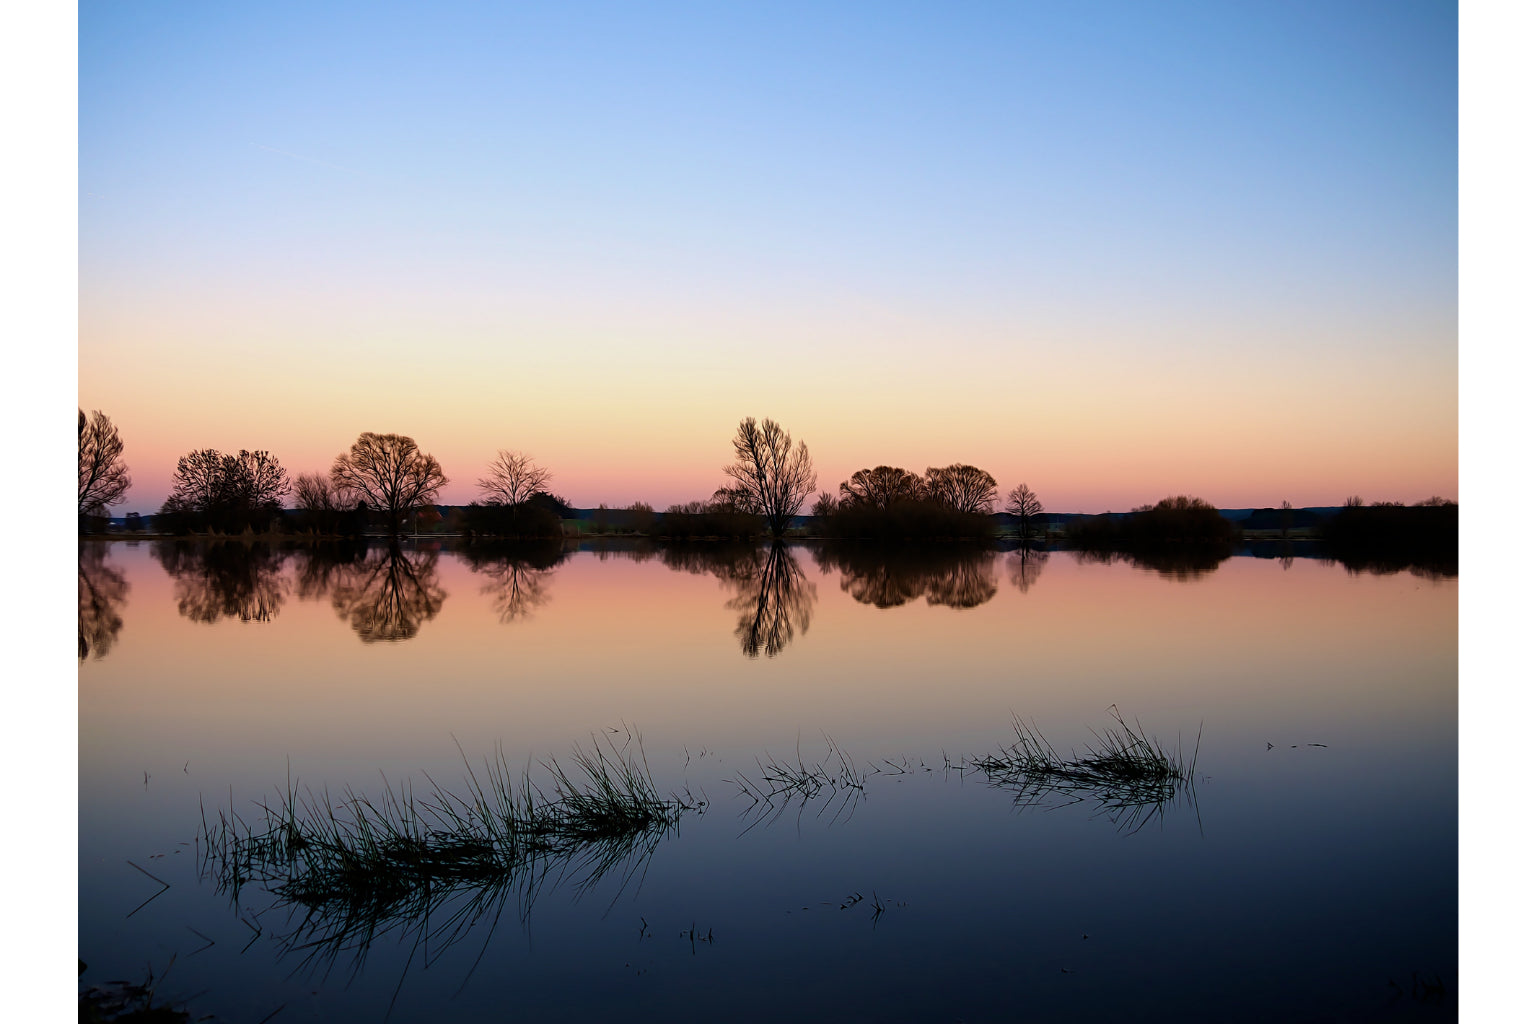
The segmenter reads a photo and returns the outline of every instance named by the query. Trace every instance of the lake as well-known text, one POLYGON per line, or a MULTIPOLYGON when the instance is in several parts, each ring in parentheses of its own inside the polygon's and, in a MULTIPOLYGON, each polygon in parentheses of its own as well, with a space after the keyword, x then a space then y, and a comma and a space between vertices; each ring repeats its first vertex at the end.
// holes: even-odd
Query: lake
POLYGON ((506 1019, 1010 1021, 1454 1019, 1457 993, 1457 579, 1425 572, 1353 572, 1325 559, 1248 557, 1158 566, 1067 552, 947 550, 906 555, 809 545, 784 549, 589 543, 580 550, 457 551, 436 542, 344 548, 142 542, 81 545, 79 685, 79 951, 82 988, 155 976, 155 997, 225 1021, 506 1019), (301 824, 414 805, 422 836, 445 835, 444 808, 472 817, 475 788, 500 768, 562 832, 502 872, 465 869, 475 849, 434 850, 431 870, 318 884, 314 844, 279 856, 257 842, 290 797, 301 824), (655 786, 660 817, 626 832, 575 828, 568 796, 594 790, 580 764, 631 765, 655 786), (1118 727, 1116 715, 1186 770, 1170 783, 1087 782, 1072 775, 1118 727), (1052 771, 1021 763, 1020 731, 1051 745, 1052 771))

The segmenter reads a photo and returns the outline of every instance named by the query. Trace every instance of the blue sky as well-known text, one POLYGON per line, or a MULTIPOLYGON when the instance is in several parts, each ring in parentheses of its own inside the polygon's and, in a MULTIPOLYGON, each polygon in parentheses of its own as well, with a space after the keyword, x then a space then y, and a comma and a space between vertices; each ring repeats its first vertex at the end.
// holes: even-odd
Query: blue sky
POLYGON ((1453 3, 1099 4, 213 5, 85 4, 79 23, 80 402, 111 414, 138 446, 137 504, 157 508, 178 454, 197 447, 272 449, 294 472, 321 469, 364 428, 409 433, 444 461, 456 503, 498 447, 525 449, 547 463, 577 505, 681 502, 710 493, 731 427, 743 415, 774 417, 810 443, 829 491, 863 465, 977 463, 1004 481, 1028 480, 1051 509, 1103 511, 1188 491, 1226 506, 1416 499, 1456 491, 1457 225, 1457 12, 1453 3), (1278 449, 1257 464, 1255 443, 1278 449))

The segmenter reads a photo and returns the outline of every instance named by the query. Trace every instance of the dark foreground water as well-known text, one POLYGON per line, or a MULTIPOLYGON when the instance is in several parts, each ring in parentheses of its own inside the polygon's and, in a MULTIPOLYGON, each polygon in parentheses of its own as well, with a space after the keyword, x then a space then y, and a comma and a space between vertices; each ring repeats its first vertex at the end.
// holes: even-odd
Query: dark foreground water
POLYGON ((1355 574, 1323 560, 1234 557, 1215 565, 1160 567, 1015 551, 902 558, 824 549, 459 553, 418 548, 335 551, 143 543, 83 547, 80 562, 79 950, 82 988, 155 976, 156 998, 223 1021, 415 1020, 1433 1020, 1454 1018, 1457 989, 1456 788, 1456 580, 1409 573, 1355 574), (548 857, 498 879, 390 893, 382 879, 330 901, 296 899, 270 874, 230 875, 203 839, 222 813, 252 823, 286 791, 332 808, 402 790, 466 792, 466 767, 498 756, 552 795, 547 768, 595 746, 643 757, 658 788, 690 804, 673 826, 548 857), (1195 778, 1164 802, 994 783, 969 763, 1013 742, 1016 714, 1069 757, 1112 723, 1111 706, 1188 761, 1200 736, 1195 778), (753 802, 779 767, 824 769, 822 789, 753 802))

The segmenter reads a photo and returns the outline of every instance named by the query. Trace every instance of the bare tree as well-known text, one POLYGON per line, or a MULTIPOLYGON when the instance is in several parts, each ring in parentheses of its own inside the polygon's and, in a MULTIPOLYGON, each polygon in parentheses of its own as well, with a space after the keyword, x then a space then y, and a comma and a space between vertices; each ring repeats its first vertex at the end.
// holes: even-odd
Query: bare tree
POLYGON ((157 528, 174 532, 209 528, 216 511, 221 507, 224 490, 223 456, 215 449, 205 449, 190 452, 179 459, 173 475, 173 489, 163 504, 157 517, 157 528))
POLYGON ((1020 535, 1026 538, 1032 534, 1032 520, 1044 510, 1036 494, 1024 483, 1020 483, 1010 491, 1006 500, 1005 511, 1020 518, 1020 535))
POLYGON ((321 514, 338 512, 341 506, 339 494, 328 476, 318 473, 309 473, 298 476, 294 483, 294 491, 295 507, 306 512, 321 514))
POLYGON ((122 457, 124 446, 115 427, 107 416, 98 410, 88 416, 79 409, 79 446, 77 515, 104 514, 107 507, 122 502, 131 484, 131 478, 122 457))
POLYGON ((403 516, 419 506, 434 502, 438 492, 448 481, 435 457, 420 451, 413 439, 402 435, 364 432, 345 454, 338 455, 331 469, 331 480, 337 490, 362 502, 368 507, 385 515, 391 538, 399 535, 403 516))
POLYGON ((929 499, 956 512, 990 515, 997 497, 997 481, 988 473, 974 466, 963 464, 955 464, 942 468, 927 468, 923 485, 929 499))
POLYGON ((806 444, 802 441, 796 445, 785 431, 774 421, 765 418, 760 428, 752 416, 741 421, 733 441, 737 460, 723 469, 735 483, 733 490, 741 495, 748 510, 765 517, 771 536, 781 538, 807 498, 815 491, 816 477, 806 444))
POLYGON ((901 468, 883 465, 868 469, 860 469, 851 478, 840 485, 840 491, 846 501, 883 511, 888 510, 900 502, 920 500, 923 492, 923 479, 911 472, 901 468))
POLYGON ((283 497, 291 490, 286 471, 269 452, 241 450, 238 455, 225 455, 212 448, 190 452, 179 460, 173 478, 173 490, 160 511, 169 523, 176 523, 173 529, 210 527, 231 531, 259 527, 263 529, 281 512, 283 497))
POLYGON ((229 500, 236 506, 254 511, 259 510, 275 513, 282 508, 282 500, 291 490, 287 472, 271 454, 264 450, 253 451, 241 450, 237 456, 224 456, 224 470, 229 500))
POLYGON ((549 471, 537 465, 530 456, 518 451, 500 450, 489 466, 489 475, 477 482, 488 504, 508 506, 515 523, 517 507, 529 501, 535 494, 545 490, 553 475, 549 471))
POLYGON ((327 475, 320 473, 300 474, 293 483, 294 506, 301 512, 300 521, 305 528, 325 532, 333 532, 339 527, 344 512, 342 496, 327 475))

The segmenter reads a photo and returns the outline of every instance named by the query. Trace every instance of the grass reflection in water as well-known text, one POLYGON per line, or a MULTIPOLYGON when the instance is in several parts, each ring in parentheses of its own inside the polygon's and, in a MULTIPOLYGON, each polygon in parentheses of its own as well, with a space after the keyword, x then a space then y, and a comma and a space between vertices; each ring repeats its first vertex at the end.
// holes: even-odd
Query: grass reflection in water
POLYGON ((993 754, 970 760, 970 767, 982 772, 994 786, 1013 790, 1018 806, 1044 806, 1055 798, 1055 807, 1092 798, 1117 827, 1134 832, 1164 813, 1170 803, 1184 796, 1193 801, 1193 785, 1199 746, 1199 733, 1189 764, 1184 763, 1181 750, 1170 754, 1138 724, 1128 724, 1116 706, 1110 705, 1114 726, 1093 733, 1094 739, 1081 757, 1073 750, 1063 758, 1036 728, 1014 715, 1015 742, 993 754))
POLYGON ((655 786, 637 738, 631 733, 621 746, 609 739, 572 754, 572 769, 554 759, 544 763, 553 780, 554 796, 546 796, 526 770, 515 774, 500 751, 478 774, 466 758, 466 793, 451 792, 427 776, 427 792, 418 795, 409 784, 385 788, 377 802, 350 791, 336 804, 328 794, 300 793, 291 782, 273 806, 262 803, 260 820, 250 825, 231 809, 203 819, 202 869, 238 906, 242 887, 257 882, 276 898, 272 908, 290 910, 291 929, 279 938, 284 950, 329 967, 341 953, 351 953, 358 971, 372 943, 385 934, 414 932, 416 945, 429 944, 435 959, 484 919, 495 925, 511 893, 519 894, 519 916, 524 918, 546 883, 566 881, 583 893, 617 870, 622 894, 664 837, 675 833, 685 812, 705 809, 690 796, 662 795, 655 786))

